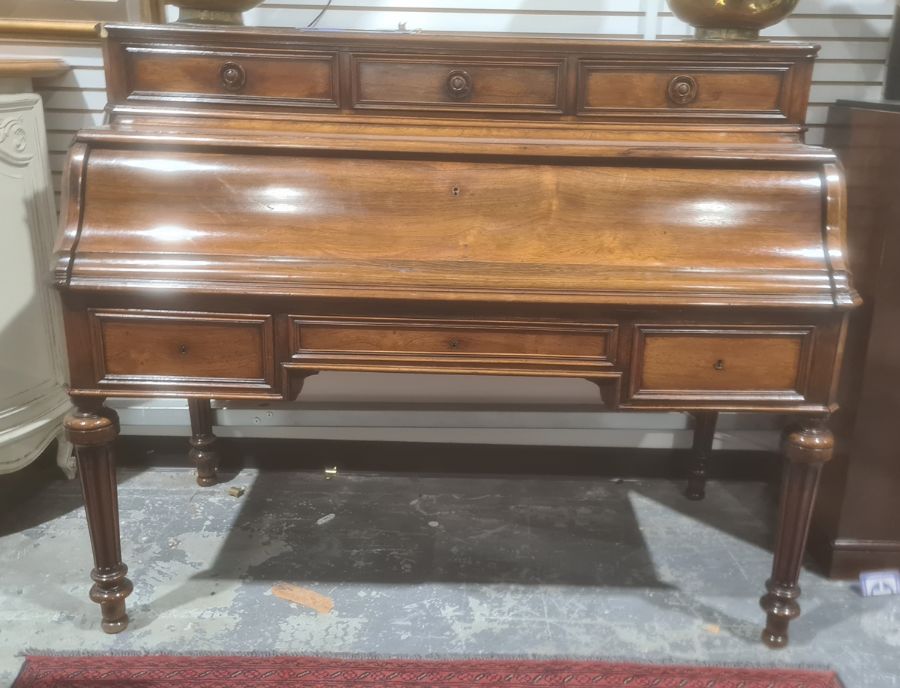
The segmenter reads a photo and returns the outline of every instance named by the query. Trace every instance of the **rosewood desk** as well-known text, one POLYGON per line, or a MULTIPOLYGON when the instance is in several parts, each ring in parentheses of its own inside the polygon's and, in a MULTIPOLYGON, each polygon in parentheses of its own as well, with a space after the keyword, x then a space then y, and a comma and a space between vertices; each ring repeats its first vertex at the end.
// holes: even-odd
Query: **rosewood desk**
POLYGON ((797 582, 821 466, 832 456, 832 436, 823 423, 832 410, 848 311, 857 303, 844 258, 845 184, 833 153, 801 142, 815 46, 766 42, 610 41, 555 36, 353 33, 170 26, 108 26, 105 42, 110 124, 79 134, 68 159, 54 277, 63 297, 75 412, 66 423, 77 452, 95 561, 91 598, 100 604, 104 631, 126 628, 125 599, 132 590, 120 549, 113 444, 119 427, 105 397, 189 397, 195 410, 195 453, 202 483, 215 481, 204 416, 208 399, 294 400, 307 376, 322 370, 573 377, 592 380, 608 409, 685 411, 699 415, 701 450, 718 411, 775 412, 797 416, 784 438, 786 466, 772 575, 761 603, 768 616, 763 638, 773 648, 787 644, 789 622, 799 615, 797 582))

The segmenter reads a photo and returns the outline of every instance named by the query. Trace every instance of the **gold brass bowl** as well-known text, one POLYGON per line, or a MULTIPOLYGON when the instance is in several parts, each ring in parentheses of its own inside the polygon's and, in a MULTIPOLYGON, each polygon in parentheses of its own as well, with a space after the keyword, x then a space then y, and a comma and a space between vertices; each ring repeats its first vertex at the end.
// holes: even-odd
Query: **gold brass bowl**
POLYGON ((699 39, 740 40, 753 40, 758 38, 761 29, 774 25, 788 16, 796 7, 800 0, 668 0, 672 12, 680 19, 696 27, 695 36, 699 39))
POLYGON ((226 24, 243 25, 242 13, 261 4, 264 0, 167 0, 167 3, 176 6, 180 9, 178 23, 226 24))

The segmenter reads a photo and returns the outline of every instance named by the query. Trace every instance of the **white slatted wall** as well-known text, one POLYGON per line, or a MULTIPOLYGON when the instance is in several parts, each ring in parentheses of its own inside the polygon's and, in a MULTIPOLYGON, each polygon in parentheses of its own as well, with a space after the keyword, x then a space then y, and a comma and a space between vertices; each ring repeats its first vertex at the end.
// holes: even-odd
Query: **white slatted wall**
MULTIPOLYGON (((651 446, 690 445, 683 420, 648 413, 635 419, 621 415, 557 413, 534 416, 488 412, 461 415, 446 412, 358 413, 331 410, 321 417, 306 412, 279 420, 270 413, 230 411, 220 415, 221 434, 360 437, 390 439, 535 442, 651 446)), ((663 0, 336 0, 318 24, 319 28, 396 29, 402 23, 408 30, 558 32, 632 38, 680 38, 690 34, 689 28, 674 18, 663 0)), ((828 104, 839 98, 866 99, 879 97, 895 0, 802 0, 795 16, 765 33, 771 37, 812 40, 824 47, 816 71, 809 115, 811 143, 821 143, 828 104)), ((387 399, 396 403, 438 401, 462 404, 580 403, 596 398, 596 388, 581 381, 479 380, 396 376, 389 381, 333 374, 313 377, 304 392, 313 403, 370 404, 387 399)), ((88 44, 25 43, 0 40, 0 55, 62 57, 74 68, 69 74, 42 84, 55 182, 58 188, 66 150, 75 129, 101 123, 105 97, 100 47, 88 44)), ((181 401, 122 403, 123 422, 137 432, 184 433, 187 417, 181 401)), ((247 24, 303 27, 315 17, 323 3, 300 0, 270 0, 246 16, 247 24)), ((770 431, 754 434, 754 420, 741 417, 731 431, 726 420, 717 440, 725 446, 773 446, 778 435, 770 431)))
MULTIPOLYGON (((606 37, 647 38, 678 38, 689 34, 691 29, 672 16, 663 0, 431 0, 335 0, 317 25, 322 28, 395 30, 402 23, 408 30, 555 32, 588 34, 606 37)), ((811 127, 809 142, 820 143, 828 104, 839 98, 863 99, 880 97, 894 0, 803 0, 791 18, 766 32, 769 37, 812 40, 822 44, 821 59, 816 69, 809 116, 811 127)), ((74 130, 101 122, 105 101, 102 61, 98 47, 88 44, 23 43, 0 40, 0 55, 62 57, 74 68, 71 73, 43 84, 52 170, 58 187, 65 152, 74 130)), ((318 13, 323 3, 292 0, 269 0, 245 16, 249 25, 305 27, 318 13)))

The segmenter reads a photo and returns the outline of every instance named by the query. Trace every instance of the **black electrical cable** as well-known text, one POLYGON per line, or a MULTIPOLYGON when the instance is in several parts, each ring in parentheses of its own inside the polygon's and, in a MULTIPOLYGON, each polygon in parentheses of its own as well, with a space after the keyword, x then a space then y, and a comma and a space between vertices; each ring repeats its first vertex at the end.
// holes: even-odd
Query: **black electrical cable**
POLYGON ((332 4, 333 0, 328 0, 327 2, 316 16, 307 26, 307 28, 311 28, 315 27, 327 10, 332 4))

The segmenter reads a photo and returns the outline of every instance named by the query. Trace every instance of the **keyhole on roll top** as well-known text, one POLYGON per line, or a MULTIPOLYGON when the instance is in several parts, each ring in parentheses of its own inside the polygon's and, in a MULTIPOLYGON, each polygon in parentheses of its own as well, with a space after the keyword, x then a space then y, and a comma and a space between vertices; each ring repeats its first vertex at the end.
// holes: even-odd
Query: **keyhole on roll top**
POLYGON ((179 347, 179 352, 181 355, 185 355, 188 353, 188 349, 187 345, 183 344, 182 343, 179 347))
POLYGON ((715 362, 714 366, 713 366, 715 370, 719 371, 723 371, 725 368, 725 361, 720 359, 715 362))
POLYGON ((461 189, 458 185, 454 185, 451 189, 451 195, 455 197, 459 197, 461 194, 461 189))

